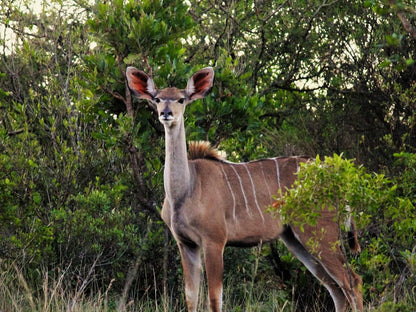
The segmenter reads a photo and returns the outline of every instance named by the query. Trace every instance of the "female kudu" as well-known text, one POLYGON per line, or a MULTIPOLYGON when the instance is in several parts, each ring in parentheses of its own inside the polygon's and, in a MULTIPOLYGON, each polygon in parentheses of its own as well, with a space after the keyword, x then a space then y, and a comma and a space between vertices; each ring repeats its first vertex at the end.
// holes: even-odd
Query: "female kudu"
POLYGON ((196 311, 200 279, 201 259, 201 249, 204 254, 210 305, 210 311, 221 311, 222 298, 223 252, 225 245, 250 246, 281 238, 288 248, 325 286, 333 298, 337 312, 344 311, 348 303, 354 311, 363 311, 362 297, 360 291, 361 279, 347 264, 338 244, 339 228, 331 213, 324 211, 315 226, 304 226, 304 231, 292 226, 283 224, 282 219, 267 212, 267 207, 273 203, 273 195, 292 186, 299 163, 308 159, 296 157, 273 158, 245 163, 232 163, 221 159, 212 151, 200 144, 193 147, 205 153, 206 157, 188 161, 184 123, 184 113, 186 105, 208 94, 213 85, 214 71, 209 67, 197 71, 189 80, 186 89, 168 88, 158 91, 153 81, 147 74, 132 67, 128 67, 126 73, 129 86, 136 96, 150 101, 156 105, 160 121, 165 127, 166 155, 164 174, 164 186, 166 195, 162 211, 162 217, 170 229, 178 244, 184 269, 186 299, 188 311, 196 311), (313 252, 308 247, 307 241, 317 232, 326 234, 319 238, 319 249, 315 246, 313 252))

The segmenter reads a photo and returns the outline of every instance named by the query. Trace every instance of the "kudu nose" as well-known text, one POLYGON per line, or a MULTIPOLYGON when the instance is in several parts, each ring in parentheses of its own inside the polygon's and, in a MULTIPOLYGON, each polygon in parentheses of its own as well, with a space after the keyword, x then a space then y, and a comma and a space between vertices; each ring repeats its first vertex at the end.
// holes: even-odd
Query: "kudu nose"
POLYGON ((167 105, 160 113, 160 117, 162 117, 164 119, 169 119, 174 116, 173 115, 173 114, 171 110, 167 105))

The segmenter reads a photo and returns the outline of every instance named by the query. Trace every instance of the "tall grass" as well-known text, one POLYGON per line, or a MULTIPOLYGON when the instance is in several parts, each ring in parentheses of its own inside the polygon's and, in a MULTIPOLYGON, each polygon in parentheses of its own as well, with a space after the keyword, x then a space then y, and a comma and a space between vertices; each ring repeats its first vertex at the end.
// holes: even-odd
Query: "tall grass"
MULTIPOLYGON (((186 312, 183 293, 178 296, 177 290, 166 291, 159 294, 157 290, 143 294, 134 293, 131 289, 132 282, 135 278, 137 270, 137 265, 132 267, 125 281, 124 288, 117 292, 112 289, 113 281, 103 290, 91 290, 99 288, 91 286, 96 282, 93 272, 95 267, 90 267, 85 276, 79 280, 77 286, 67 286, 70 278, 67 273, 69 268, 52 273, 45 270, 40 270, 41 277, 39 285, 36 285, 25 276, 23 269, 12 263, 7 265, 0 262, 0 312, 110 312, 114 311, 121 312, 139 311, 144 312, 186 312)), ((262 278, 258 276, 258 262, 254 261, 252 269, 245 281, 231 277, 226 277, 224 285, 224 311, 235 312, 290 312, 305 311, 304 308, 300 309, 293 295, 294 289, 280 288, 270 284, 268 277, 262 278)), ((404 291, 399 302, 390 301, 366 303, 366 311, 389 312, 413 312, 412 307, 416 307, 416 286, 404 291)), ((208 311, 207 288, 204 278, 200 287, 199 311, 208 311)), ((318 312, 327 311, 318 299, 308 308, 307 312, 318 312)), ((320 292, 316 298, 326 295, 320 292)))
POLYGON ((93 296, 87 296, 85 290, 89 280, 84 280, 80 287, 70 290, 65 287, 64 281, 67 277, 65 270, 59 272, 58 275, 52 275, 45 271, 41 272, 42 276, 40 285, 32 286, 25 276, 22 269, 13 264, 7 267, 3 264, 0 279, 0 311, 5 312, 13 311, 20 312, 30 311, 55 312, 66 311, 71 312, 108 311, 108 292, 100 293, 93 296))
POLYGON ((76 286, 71 285, 71 278, 68 273, 69 268, 52 273, 45 270, 40 270, 41 278, 38 286, 25 275, 24 268, 20 268, 15 263, 9 264, 2 263, 0 258, 0 312, 114 312, 131 312, 135 311, 146 312, 162 312, 185 311, 183 302, 183 298, 176 299, 173 294, 164 296, 161 294, 148 292, 144 295, 136 293, 131 288, 137 272, 138 264, 131 268, 125 280, 124 288, 118 291, 113 289, 114 280, 111 281, 104 291, 94 290, 99 288, 93 285, 98 283, 93 273, 95 262, 87 271, 86 277, 80 278, 76 286))
MULTIPOLYGON (((25 276, 23 268, 19 268, 16 264, 1 264, 0 282, 0 312, 103 312, 115 311, 120 312, 127 311, 154 312, 186 312, 183 294, 176 298, 177 292, 173 290, 164 294, 147 292, 145 296, 129 292, 137 267, 131 269, 126 279, 124 288, 116 295, 112 290, 113 281, 108 285, 105 291, 92 292, 88 287, 95 283, 93 273, 94 267, 89 268, 85 277, 80 279, 77 287, 68 287, 68 270, 61 270, 56 273, 51 273, 44 270, 41 273, 40 285, 35 285, 25 276)), ((264 311, 290 311, 288 302, 281 306, 282 295, 278 289, 272 292, 266 292, 264 287, 258 287, 253 276, 245 284, 231 278, 225 281, 224 298, 224 311, 244 311, 251 312, 264 311)), ((200 288, 200 297, 197 311, 208 311, 207 288, 206 282, 203 278, 200 288)))

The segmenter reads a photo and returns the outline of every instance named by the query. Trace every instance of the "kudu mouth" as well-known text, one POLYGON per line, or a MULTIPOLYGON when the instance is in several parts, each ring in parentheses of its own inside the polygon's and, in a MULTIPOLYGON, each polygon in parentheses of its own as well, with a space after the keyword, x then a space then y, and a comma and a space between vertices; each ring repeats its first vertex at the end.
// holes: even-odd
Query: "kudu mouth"
POLYGON ((168 114, 163 114, 162 112, 159 116, 159 121, 164 125, 171 126, 175 124, 176 123, 176 119, 173 117, 172 113, 168 114))

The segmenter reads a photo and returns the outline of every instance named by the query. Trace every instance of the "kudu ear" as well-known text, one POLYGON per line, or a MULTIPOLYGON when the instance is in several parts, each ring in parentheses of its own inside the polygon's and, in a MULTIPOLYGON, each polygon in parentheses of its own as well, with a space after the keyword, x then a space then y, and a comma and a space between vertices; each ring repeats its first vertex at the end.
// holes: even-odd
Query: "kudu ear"
POLYGON ((212 67, 207 67, 200 70, 193 74, 193 75, 189 80, 187 86, 185 90, 186 94, 191 102, 191 101, 205 97, 211 89, 213 85, 214 75, 214 71, 212 67))
POLYGON ((133 67, 127 67, 126 71, 126 75, 128 82, 129 87, 137 97, 145 99, 153 100, 157 93, 157 90, 153 81, 147 74, 133 67))

